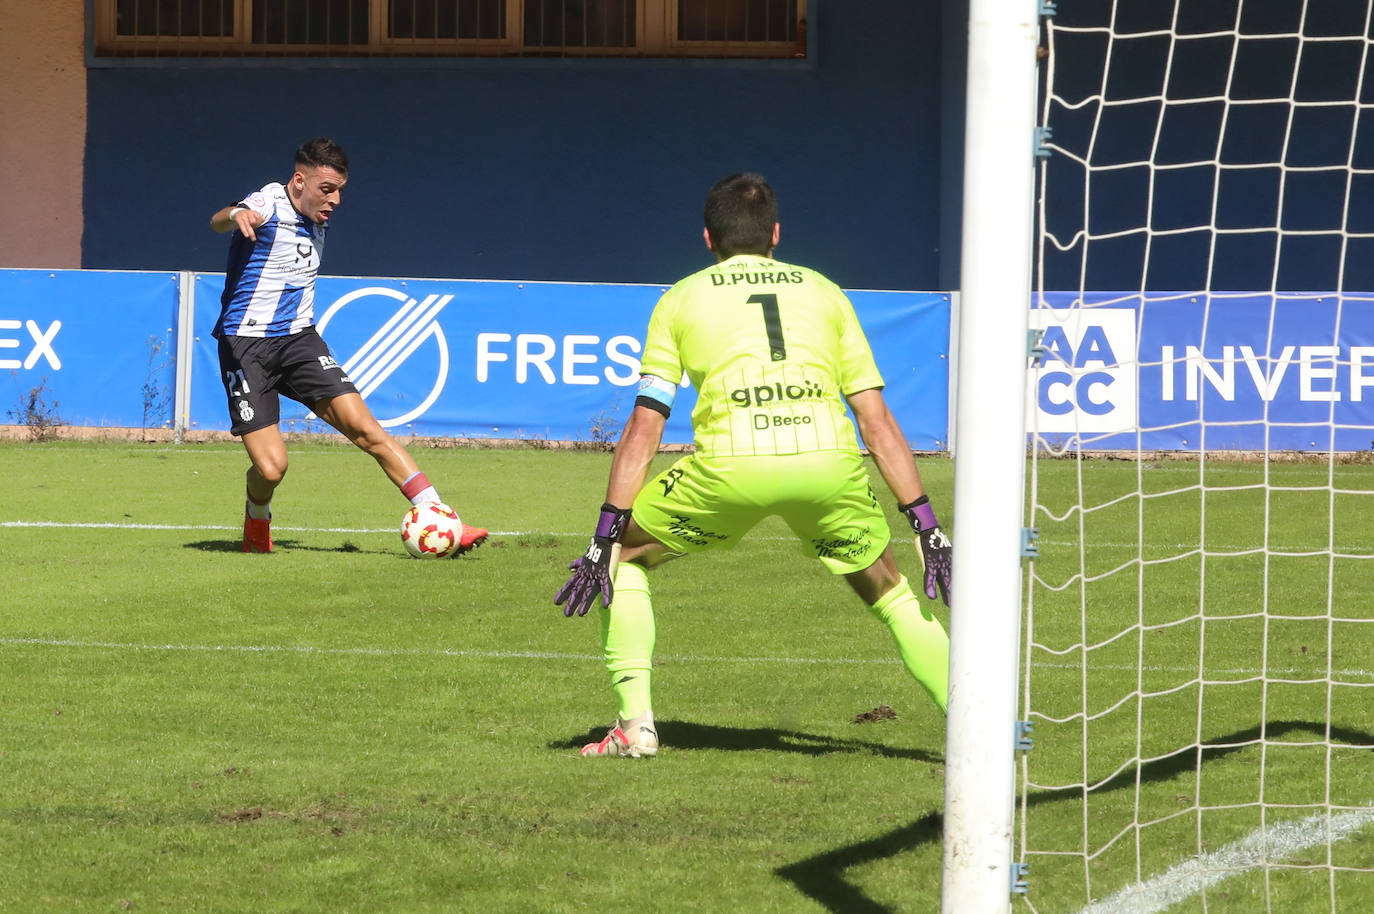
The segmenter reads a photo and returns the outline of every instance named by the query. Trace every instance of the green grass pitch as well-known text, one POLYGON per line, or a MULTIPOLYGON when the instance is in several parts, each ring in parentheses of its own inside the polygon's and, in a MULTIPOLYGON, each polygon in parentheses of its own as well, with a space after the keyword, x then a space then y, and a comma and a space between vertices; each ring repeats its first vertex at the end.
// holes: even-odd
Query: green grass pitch
MULTIPOLYGON (((459 561, 412 561, 394 532, 406 505, 367 457, 337 443, 293 443, 291 469, 274 505, 277 553, 251 557, 238 552, 245 458, 238 444, 6 443, 0 446, 0 911, 352 912, 773 911, 935 911, 939 906, 944 720, 900 667, 888 635, 844 585, 804 558, 781 523, 765 522, 735 551, 670 563, 651 574, 658 624, 654 701, 664 748, 656 760, 580 759, 580 744, 599 737, 614 714, 593 617, 566 619, 551 600, 594 525, 610 459, 604 452, 416 449, 417 460, 465 520, 494 530, 489 544, 459 561), (886 704, 897 718, 856 724, 856 716, 886 704)), ((1223 785, 1254 799, 1263 749, 1245 744, 1194 765, 1147 763, 1146 816, 1176 796, 1222 797, 1223 785)), ((1331 774, 1308 759, 1266 758, 1273 803, 1338 784, 1337 802, 1374 802, 1369 750, 1331 774)), ((1123 658, 1105 649, 1088 663, 1036 656, 1035 697, 1054 713, 1076 705, 1084 676, 1109 676, 1123 658)), ((1042 844, 1071 844, 1084 829, 1084 802, 1071 791, 1033 789, 1029 821, 1042 844)), ((1082 777, 1082 725, 1038 726, 1032 758, 1048 782, 1082 777)), ((1241 686, 1207 692, 1204 736, 1245 731, 1256 693, 1241 686)), ((1195 844, 1196 819, 1182 815, 1147 833, 1167 835, 1138 866, 1145 878, 1182 860, 1195 844)), ((1255 619, 1202 623, 1238 626, 1213 637, 1216 670, 1258 668, 1264 634, 1235 635, 1255 619)), ((1198 638, 1183 638, 1184 620, 1150 643, 1150 670, 1197 669, 1198 638)), ((1148 565, 1152 585, 1197 612, 1200 562, 1148 565)), ((1074 641, 1078 598, 1036 592, 1047 642, 1074 641)), ((1078 534, 1042 523, 1044 575, 1073 574, 1078 534)), ((1086 725, 1105 751, 1134 752, 1135 710, 1086 725)), ((1107 852, 1094 868, 1093 895, 1106 895, 1137 877, 1137 864, 1107 852)), ((1254 911, 1252 875, 1210 890, 1206 911, 1254 911)), ((1038 911, 1077 911, 1083 906, 1081 860, 1074 890, 1032 883, 1038 911)), ((949 515, 953 462, 923 460, 927 489, 949 515)), ((1369 829, 1332 847, 1340 866, 1374 866, 1369 829)), ((1042 466, 1042 496, 1071 496, 1077 477, 1071 462, 1042 466)), ((1369 591, 1367 571, 1335 574, 1335 602, 1355 607, 1369 591)), ((1275 562, 1265 571, 1271 592, 1302 593, 1305 568, 1275 562)), ((1368 552, 1374 525, 1369 511, 1342 514, 1341 537, 1368 552)), ((1221 594, 1242 605, 1249 569, 1207 567, 1221 594)), ((1332 739, 1370 740, 1368 689, 1332 739)), ((1362 643, 1341 646, 1341 669, 1374 670, 1374 640, 1361 628, 1362 643)), ((1219 818, 1218 846, 1241 836, 1256 817, 1248 806, 1219 818)), ((1130 822, 1131 811, 1114 808, 1134 790, 1104 790, 1087 808, 1130 822)), ((1295 693, 1281 718, 1301 724, 1327 707, 1295 693)), ((1369 883, 1340 878, 1336 910, 1366 897, 1369 883)), ((1330 897, 1312 889, 1282 911, 1331 911, 1330 897)), ((919 566, 907 537, 897 533, 898 563, 915 580, 919 566)), ((1270 811, 1270 819, 1302 817, 1306 810, 1270 811)), ((1090 553, 1108 569, 1121 558, 1090 553)), ((1170 911, 1203 911, 1196 899, 1170 911)), ((1166 529, 1171 544, 1191 531, 1166 529)))

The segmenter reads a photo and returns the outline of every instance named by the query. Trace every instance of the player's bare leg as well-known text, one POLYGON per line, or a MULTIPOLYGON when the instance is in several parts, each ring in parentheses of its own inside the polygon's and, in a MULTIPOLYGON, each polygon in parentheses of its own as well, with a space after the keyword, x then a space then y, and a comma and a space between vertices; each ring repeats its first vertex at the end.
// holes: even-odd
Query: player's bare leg
POLYGON ((945 630, 931 612, 920 605, 907 580, 899 571, 889 545, 875 562, 863 570, 846 574, 845 579, 873 613, 890 629, 902 660, 908 671, 926 691, 942 712, 946 712, 948 696, 949 641, 945 630))
POLYGON ((405 449, 377 421, 359 394, 344 394, 316 402, 314 411, 358 447, 372 456, 395 485, 399 488, 420 469, 405 449))
POLYGON ((245 433, 241 438, 250 458, 251 464, 246 474, 246 496, 244 530, 242 548, 244 552, 268 553, 272 551, 270 527, 270 505, 273 493, 284 477, 288 466, 286 443, 275 425, 245 433))
MULTIPOLYGON (((316 401, 313 411, 361 449, 372 456, 390 479, 413 504, 425 501, 441 501, 440 497, 404 447, 382 427, 359 394, 349 393, 316 401)), ((460 539, 452 554, 456 556, 470 551, 486 540, 489 531, 463 523, 460 539)))
POLYGON ((652 568, 672 559, 680 557, 681 553, 672 552, 667 546, 644 531, 631 516, 621 543, 622 548, 620 561, 633 563, 645 568, 652 568))
POLYGON ((876 604, 888 591, 897 586, 902 577, 897 567, 890 543, 875 562, 863 570, 844 575, 846 581, 861 599, 869 606, 876 604))

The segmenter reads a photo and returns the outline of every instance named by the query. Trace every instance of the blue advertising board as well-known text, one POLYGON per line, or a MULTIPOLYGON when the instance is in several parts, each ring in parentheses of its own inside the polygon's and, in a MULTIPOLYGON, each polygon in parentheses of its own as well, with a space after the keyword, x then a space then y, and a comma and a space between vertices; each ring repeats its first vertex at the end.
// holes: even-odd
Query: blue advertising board
MULTIPOLYGON (((321 277, 317 282, 315 306, 318 329, 381 423, 395 434, 570 441, 615 440, 634 403, 643 336, 651 310, 666 286, 321 277)), ((949 295, 927 293, 857 292, 850 293, 887 381, 890 403, 915 448, 932 451, 944 446, 948 424, 949 295)), ((208 333, 218 315, 223 274, 195 274, 195 325, 197 329, 191 403, 192 428, 226 429, 230 426, 213 340, 208 333)), ((684 385, 664 434, 665 443, 690 443, 693 390, 684 385)), ((305 408, 284 398, 281 418, 286 427, 306 428, 311 416, 305 408)))
POLYGON ((172 422, 179 285, 178 273, 88 271, 2 270, 0 278, 0 423, 23 424, 24 405, 37 390, 37 403, 50 407, 63 425, 132 428, 169 426, 172 422))
POLYGON ((1086 449, 1354 451, 1374 447, 1374 326, 1374 298, 1366 293, 1192 294, 1088 293, 1046 293, 1044 307, 1032 310, 1032 326, 1043 329, 1044 357, 1029 386, 1028 425, 1052 448, 1078 444, 1086 449))
MULTIPOLYGON (((1028 427, 1043 445, 1104 450, 1369 450, 1374 437, 1374 295, 1349 293, 1099 293, 1046 293, 1030 314, 1031 325, 1044 331, 1041 360, 1028 385, 1028 427)), ((663 286, 321 277, 315 306, 321 332, 383 423, 397 434, 576 441, 614 440, 633 405, 643 332, 663 286)), ((131 428, 171 425, 178 335, 193 333, 189 390, 182 390, 188 429, 227 430, 229 419, 211 329, 217 317, 223 274, 3 270, 0 284, 0 423, 24 424, 18 413, 36 390, 64 425, 131 428), (184 281, 194 297, 186 327, 177 326, 184 281)), ((887 383, 887 397, 915 450, 948 450, 950 295, 939 293, 854 291, 850 293, 887 383)), ((684 386, 665 435, 668 443, 689 443, 693 391, 684 386)), ((283 400, 283 423, 323 430, 302 406, 283 400)))

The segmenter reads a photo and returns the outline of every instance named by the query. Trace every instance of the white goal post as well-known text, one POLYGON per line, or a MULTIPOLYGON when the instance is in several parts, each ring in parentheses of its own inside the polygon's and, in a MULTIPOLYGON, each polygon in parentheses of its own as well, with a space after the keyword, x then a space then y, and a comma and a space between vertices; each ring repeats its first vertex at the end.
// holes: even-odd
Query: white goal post
POLYGON ((969 11, 967 98, 956 418, 958 433, 953 514, 957 526, 950 622, 951 651, 946 758, 941 911, 945 914, 996 914, 1009 910, 1014 874, 1012 863, 1016 681, 1019 641, 1025 450, 1024 399, 1032 248, 1038 7, 1034 0, 970 0, 969 11))

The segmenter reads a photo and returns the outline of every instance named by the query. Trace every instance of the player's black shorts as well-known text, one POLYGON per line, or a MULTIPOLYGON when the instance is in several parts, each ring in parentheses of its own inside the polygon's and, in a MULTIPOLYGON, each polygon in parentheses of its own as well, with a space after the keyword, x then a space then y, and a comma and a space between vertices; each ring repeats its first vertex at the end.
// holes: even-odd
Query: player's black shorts
POLYGON ((237 435, 276 425, 280 416, 279 393, 313 410, 319 400, 358 391, 316 331, 311 327, 296 334, 276 337, 221 337, 218 344, 221 378, 226 390, 232 434, 237 435))

